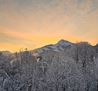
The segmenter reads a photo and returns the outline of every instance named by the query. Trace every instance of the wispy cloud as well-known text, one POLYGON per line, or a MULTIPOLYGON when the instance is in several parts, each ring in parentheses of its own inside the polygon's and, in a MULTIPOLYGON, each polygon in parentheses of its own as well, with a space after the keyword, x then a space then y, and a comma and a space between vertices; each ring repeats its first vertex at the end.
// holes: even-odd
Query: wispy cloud
POLYGON ((23 45, 34 48, 43 45, 50 43, 53 43, 62 38, 66 39, 71 41, 88 40, 89 42, 96 43, 98 38, 97 35, 98 25, 98 8, 97 3, 98 5, 98 0, 0 0, 0 43, 5 45, 7 42, 7 46, 9 44, 13 46, 18 43, 19 43, 20 46, 23 45))

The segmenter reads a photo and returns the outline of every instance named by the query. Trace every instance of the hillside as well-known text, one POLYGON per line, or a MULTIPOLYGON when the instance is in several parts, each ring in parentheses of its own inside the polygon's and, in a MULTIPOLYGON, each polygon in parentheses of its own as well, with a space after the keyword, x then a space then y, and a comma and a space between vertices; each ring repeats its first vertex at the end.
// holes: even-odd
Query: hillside
POLYGON ((0 54, 0 91, 98 91, 98 44, 95 46, 90 45, 88 42, 72 43, 68 41, 64 40, 60 40, 55 44, 46 45, 46 46, 33 50, 29 51, 27 50, 14 53, 11 53, 7 51, 1 51, 0 54))

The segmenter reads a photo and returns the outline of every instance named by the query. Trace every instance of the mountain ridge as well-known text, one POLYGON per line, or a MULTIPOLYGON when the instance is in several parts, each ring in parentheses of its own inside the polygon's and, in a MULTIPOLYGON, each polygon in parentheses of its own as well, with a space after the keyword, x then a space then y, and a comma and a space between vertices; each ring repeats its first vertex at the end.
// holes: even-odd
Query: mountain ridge
POLYGON ((13 53, 9 55, 9 52, 1 52, 0 55, 0 91, 98 91, 98 45, 94 46, 93 46, 86 42, 75 43, 71 43, 65 40, 61 40, 56 43, 57 44, 47 45, 45 46, 37 49, 36 51, 34 50, 30 50, 30 51, 26 49, 23 51, 13 53), (6 55, 7 53, 7 57, 6 55))

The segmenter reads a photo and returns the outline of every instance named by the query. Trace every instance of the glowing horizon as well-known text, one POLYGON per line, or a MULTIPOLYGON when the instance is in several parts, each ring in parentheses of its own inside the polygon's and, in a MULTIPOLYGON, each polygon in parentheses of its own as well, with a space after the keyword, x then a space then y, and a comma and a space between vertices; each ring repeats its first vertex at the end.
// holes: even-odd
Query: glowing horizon
POLYGON ((0 50, 4 50, 17 51, 21 49, 22 48, 27 48, 31 50, 48 44, 53 44, 57 42, 61 39, 64 39, 69 41, 72 42, 86 41, 92 44, 93 45, 97 43, 98 43, 98 0, 53 0, 0 0, 0 50))

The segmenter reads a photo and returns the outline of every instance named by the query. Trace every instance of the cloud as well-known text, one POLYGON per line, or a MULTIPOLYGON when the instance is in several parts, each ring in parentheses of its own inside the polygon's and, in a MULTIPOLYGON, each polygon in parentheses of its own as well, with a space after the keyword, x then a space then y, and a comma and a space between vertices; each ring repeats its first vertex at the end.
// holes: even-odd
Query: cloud
POLYGON ((13 46, 16 44, 21 46, 22 45, 30 47, 33 49, 33 48, 41 46, 47 44, 53 43, 57 41, 62 38, 70 41, 77 42, 75 41, 87 40, 93 42, 91 43, 95 43, 97 41, 98 19, 98 9, 97 4, 98 0, 0 0, 0 35, 1 37, 0 41, 2 45, 7 43, 7 45, 11 45, 13 46))

